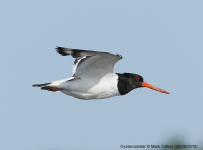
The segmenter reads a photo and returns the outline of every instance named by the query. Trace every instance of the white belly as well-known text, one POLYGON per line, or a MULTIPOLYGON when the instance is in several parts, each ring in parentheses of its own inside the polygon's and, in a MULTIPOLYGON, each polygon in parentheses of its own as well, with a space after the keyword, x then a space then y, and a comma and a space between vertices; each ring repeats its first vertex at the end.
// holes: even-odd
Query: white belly
POLYGON ((75 97, 79 99, 87 100, 94 99, 102 99, 111 97, 115 96, 119 96, 120 94, 117 87, 117 81, 118 77, 116 74, 115 76, 108 78, 107 77, 103 78, 98 82, 93 82, 90 80, 84 80, 78 79, 63 83, 61 85, 64 90, 62 90, 62 92, 68 95, 75 97))

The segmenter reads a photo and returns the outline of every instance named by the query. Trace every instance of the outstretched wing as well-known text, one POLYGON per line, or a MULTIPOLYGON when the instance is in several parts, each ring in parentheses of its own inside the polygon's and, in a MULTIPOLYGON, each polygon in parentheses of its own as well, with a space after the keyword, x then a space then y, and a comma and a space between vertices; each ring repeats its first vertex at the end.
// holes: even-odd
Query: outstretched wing
POLYGON ((75 79, 79 78, 84 79, 89 79, 94 80, 94 79, 98 80, 105 76, 106 75, 111 73, 115 73, 114 71, 114 67, 115 63, 121 59, 122 59, 122 56, 121 55, 105 52, 101 52, 85 50, 75 49, 59 47, 56 48, 56 51, 63 56, 73 55, 71 56, 76 59, 73 65, 73 75, 75 79))

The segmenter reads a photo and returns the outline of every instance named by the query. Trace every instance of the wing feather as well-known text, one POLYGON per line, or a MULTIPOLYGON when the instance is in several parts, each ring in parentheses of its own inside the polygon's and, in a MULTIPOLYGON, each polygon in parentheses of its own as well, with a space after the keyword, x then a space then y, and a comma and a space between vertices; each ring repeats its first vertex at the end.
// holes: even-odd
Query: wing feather
POLYGON ((66 56, 71 55, 74 59, 75 57, 75 61, 73 65, 73 76, 76 78, 81 78, 85 79, 98 80, 110 73, 115 73, 114 71, 114 67, 115 63, 121 59, 122 59, 122 56, 118 54, 111 53, 105 52, 100 52, 87 50, 73 49, 69 48, 57 47, 56 49, 58 53, 62 55, 62 56, 66 56))

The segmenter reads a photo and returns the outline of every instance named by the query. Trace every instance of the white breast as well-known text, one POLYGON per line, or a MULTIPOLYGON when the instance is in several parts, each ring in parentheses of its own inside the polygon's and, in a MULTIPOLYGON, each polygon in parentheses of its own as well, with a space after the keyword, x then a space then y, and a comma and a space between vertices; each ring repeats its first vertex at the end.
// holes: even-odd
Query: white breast
POLYGON ((91 79, 87 80, 78 79, 66 82, 61 84, 61 88, 63 88, 62 92, 66 94, 77 98, 80 99, 88 100, 93 99, 102 99, 111 97, 115 96, 119 96, 120 94, 117 87, 118 80, 118 76, 116 74, 112 73, 105 76, 99 81, 97 82, 93 82, 91 79))

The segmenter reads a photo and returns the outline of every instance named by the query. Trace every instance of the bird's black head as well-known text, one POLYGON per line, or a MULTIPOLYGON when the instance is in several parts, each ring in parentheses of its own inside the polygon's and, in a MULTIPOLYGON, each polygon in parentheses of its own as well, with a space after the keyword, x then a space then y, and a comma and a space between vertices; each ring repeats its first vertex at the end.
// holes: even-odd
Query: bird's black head
POLYGON ((142 87, 143 79, 143 77, 137 74, 126 73, 122 74, 126 77, 133 88, 133 89, 137 88, 142 87))
POLYGON ((129 73, 119 74, 117 73, 119 78, 118 79, 118 89, 121 95, 124 95, 128 93, 132 90, 136 88, 142 87, 143 79, 143 77, 137 74, 133 74, 129 73))
POLYGON ((168 92, 154 86, 144 81, 143 77, 137 74, 128 73, 120 74, 116 73, 118 74, 118 89, 121 95, 127 94, 128 93, 132 90, 137 88, 144 87, 150 88, 157 91, 164 93, 169 94, 168 92))

